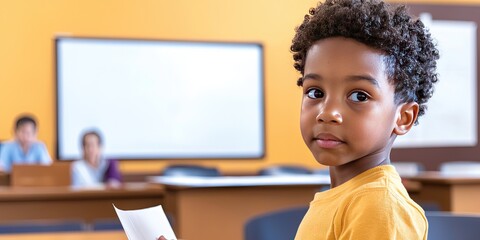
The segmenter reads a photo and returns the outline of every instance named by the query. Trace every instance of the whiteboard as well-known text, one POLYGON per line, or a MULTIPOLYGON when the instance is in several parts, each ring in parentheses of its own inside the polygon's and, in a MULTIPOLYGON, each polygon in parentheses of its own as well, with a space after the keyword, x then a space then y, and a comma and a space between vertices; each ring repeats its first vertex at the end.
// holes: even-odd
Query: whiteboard
POLYGON ((261 158, 264 154, 264 102, 263 49, 260 44, 250 43, 221 43, 112 39, 74 38, 58 38, 56 43, 57 91, 57 135, 59 159, 80 159, 80 138, 83 132, 90 129, 99 129, 105 138, 104 152, 107 157, 125 159, 178 158, 261 158))

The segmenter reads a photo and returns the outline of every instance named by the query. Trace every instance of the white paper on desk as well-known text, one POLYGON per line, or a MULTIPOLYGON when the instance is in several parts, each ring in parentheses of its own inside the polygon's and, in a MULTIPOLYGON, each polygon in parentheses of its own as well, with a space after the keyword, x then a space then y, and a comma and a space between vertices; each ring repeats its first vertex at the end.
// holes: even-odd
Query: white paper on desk
POLYGON ((162 235, 168 240, 175 240, 177 239, 173 231, 165 214, 161 205, 149 208, 134 210, 123 210, 119 209, 114 205, 115 210, 118 216, 124 230, 129 240, 156 240, 162 235))

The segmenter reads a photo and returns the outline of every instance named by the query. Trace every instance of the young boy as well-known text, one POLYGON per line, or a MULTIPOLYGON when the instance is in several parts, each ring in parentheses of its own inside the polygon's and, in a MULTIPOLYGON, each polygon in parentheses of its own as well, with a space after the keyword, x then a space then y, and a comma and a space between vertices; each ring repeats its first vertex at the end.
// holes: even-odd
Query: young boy
POLYGON ((396 136, 406 134, 417 121, 417 117, 425 113, 426 103, 433 93, 433 84, 437 82, 436 63, 439 55, 429 34, 421 22, 408 16, 405 7, 394 7, 375 0, 327 0, 310 11, 296 31, 291 48, 294 55, 295 67, 303 76, 297 82, 303 89, 301 113, 301 133, 306 144, 318 162, 329 167, 331 178, 331 189, 316 194, 299 228, 295 240, 346 239, 366 239, 370 240, 385 239, 427 239, 428 224, 423 211, 409 196, 389 159, 391 149, 396 136))
POLYGON ((15 128, 15 139, 11 141, 3 143, 0 155, 0 171, 7 172, 11 172, 12 165, 17 164, 42 164, 47 165, 51 163, 51 158, 44 144, 38 141, 37 140, 37 124, 34 118, 28 115, 24 115, 19 117, 16 121, 15 128))

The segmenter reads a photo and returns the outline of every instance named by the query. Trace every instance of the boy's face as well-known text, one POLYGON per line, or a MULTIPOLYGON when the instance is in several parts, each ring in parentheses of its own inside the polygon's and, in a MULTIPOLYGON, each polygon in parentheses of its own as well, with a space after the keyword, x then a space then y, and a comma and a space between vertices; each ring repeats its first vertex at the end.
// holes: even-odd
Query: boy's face
POLYGON ((375 156, 384 156, 384 152, 390 148, 389 144, 395 139, 394 131, 399 107, 394 102, 394 86, 390 84, 387 77, 384 56, 378 51, 352 39, 336 37, 321 40, 315 43, 308 51, 304 70, 303 97, 301 112, 301 130, 304 141, 318 162, 328 166, 339 166, 356 160, 375 158, 375 156))
POLYGON ((37 132, 35 127, 33 123, 28 122, 22 124, 15 130, 15 134, 16 138, 20 143, 22 145, 27 146, 34 142, 35 142, 37 132))

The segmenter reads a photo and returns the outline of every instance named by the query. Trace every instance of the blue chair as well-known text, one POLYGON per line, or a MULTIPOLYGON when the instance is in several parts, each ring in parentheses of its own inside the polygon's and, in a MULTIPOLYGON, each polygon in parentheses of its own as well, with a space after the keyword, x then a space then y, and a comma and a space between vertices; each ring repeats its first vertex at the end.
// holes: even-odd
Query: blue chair
POLYGON ((31 233, 58 232, 62 232, 83 231, 85 230, 85 226, 84 222, 75 220, 59 221, 41 220, 37 220, 39 221, 16 222, 0 224, 0 234, 8 234, 31 233))
POLYGON ((290 240, 294 239, 299 225, 307 211, 309 207, 300 207, 269 213, 264 215, 258 216, 248 221, 245 227, 245 240, 290 240))
POLYGON ((427 212, 434 211, 441 211, 441 208, 439 204, 434 202, 417 202, 422 208, 423 210, 427 212))
POLYGON ((91 228, 94 231, 106 231, 119 230, 123 230, 123 228, 120 221, 117 219, 103 219, 101 220, 96 220, 92 223, 91 228))
POLYGON ((480 239, 480 215, 474 215, 454 214, 447 212, 426 212, 426 216, 429 223, 428 240, 450 240, 454 239, 469 240, 476 240, 480 239))
POLYGON ((172 165, 165 168, 162 174, 164 176, 212 176, 212 177, 221 175, 218 169, 209 167, 206 167, 194 165, 172 165))
POLYGON ((312 171, 309 169, 301 166, 287 165, 276 165, 278 166, 273 166, 264 168, 259 171, 258 175, 265 176, 273 176, 292 175, 297 175, 312 174, 312 171))

